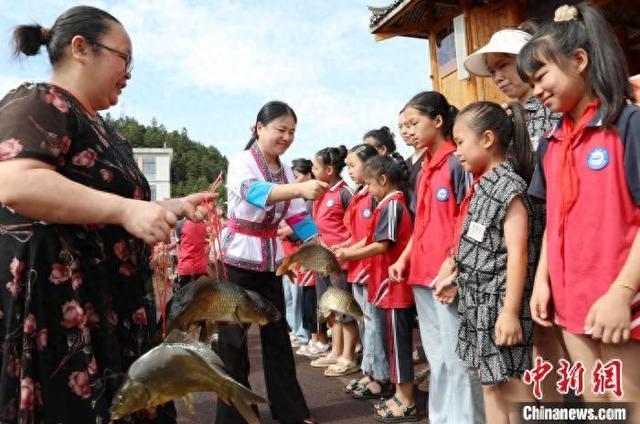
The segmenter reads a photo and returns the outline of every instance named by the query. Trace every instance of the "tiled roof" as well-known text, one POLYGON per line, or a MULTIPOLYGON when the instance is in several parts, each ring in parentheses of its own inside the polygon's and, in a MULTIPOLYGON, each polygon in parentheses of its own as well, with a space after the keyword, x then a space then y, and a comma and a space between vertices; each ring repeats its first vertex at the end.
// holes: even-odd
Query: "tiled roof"
POLYGON ((380 21, 399 5, 404 0, 394 0, 391 4, 385 7, 374 7, 370 6, 368 7, 372 14, 370 18, 370 27, 372 27, 380 21))

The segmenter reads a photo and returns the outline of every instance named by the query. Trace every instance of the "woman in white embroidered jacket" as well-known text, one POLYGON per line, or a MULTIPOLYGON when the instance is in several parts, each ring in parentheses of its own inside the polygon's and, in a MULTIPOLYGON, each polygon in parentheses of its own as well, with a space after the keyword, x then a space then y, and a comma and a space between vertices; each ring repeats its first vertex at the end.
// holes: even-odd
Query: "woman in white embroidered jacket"
MULTIPOLYGON (((291 227, 300 240, 307 241, 319 235, 316 226, 308 213, 303 199, 315 199, 322 194, 327 184, 314 180, 296 184, 290 167, 282 164, 279 157, 292 145, 297 119, 295 113, 285 102, 273 101, 264 105, 258 113, 252 137, 244 151, 232 157, 229 162, 227 179, 229 222, 222 235, 223 260, 227 268, 229 280, 263 295, 282 312, 282 318, 260 328, 265 380, 273 418, 283 423, 314 423, 297 380, 294 360, 283 311, 284 298, 281 278, 274 274, 284 255, 281 242, 277 235, 278 224, 283 220, 291 227)), ((248 387, 249 362, 245 329, 235 325, 221 327, 218 344, 219 353, 230 375, 248 387)), ((216 424, 245 422, 233 407, 218 401, 216 424)))

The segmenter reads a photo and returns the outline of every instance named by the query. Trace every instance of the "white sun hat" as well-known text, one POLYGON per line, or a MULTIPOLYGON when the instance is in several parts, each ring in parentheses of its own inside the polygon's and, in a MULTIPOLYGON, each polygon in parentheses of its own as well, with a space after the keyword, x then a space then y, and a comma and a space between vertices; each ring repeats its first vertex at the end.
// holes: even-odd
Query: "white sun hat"
POLYGON ((489 43, 479 49, 467 57, 464 62, 464 67, 471 73, 483 77, 489 77, 490 75, 486 62, 486 57, 488 53, 501 53, 517 55, 525 44, 531 40, 532 35, 524 31, 513 29, 505 29, 496 32, 491 37, 489 43))

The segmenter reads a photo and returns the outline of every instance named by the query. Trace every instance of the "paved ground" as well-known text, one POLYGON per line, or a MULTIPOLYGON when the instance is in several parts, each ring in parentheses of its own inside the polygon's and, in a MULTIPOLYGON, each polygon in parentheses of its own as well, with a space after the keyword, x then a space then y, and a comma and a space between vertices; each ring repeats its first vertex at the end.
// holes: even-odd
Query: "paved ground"
MULTIPOLYGON (((352 378, 357 375, 339 378, 327 378, 322 374, 323 370, 310 367, 308 359, 295 355, 296 360, 297 374, 313 416, 323 424, 328 423, 347 424, 374 423, 371 401, 357 401, 342 392, 342 387, 352 378)), ((193 413, 188 412, 181 401, 175 402, 178 409, 178 422, 182 424, 214 424, 216 397, 211 393, 194 394, 193 413)), ((255 326, 252 327, 249 333, 250 354, 252 367, 250 378, 253 390, 262 395, 266 394, 262 369, 260 344, 255 326)), ((260 406, 261 424, 277 423, 271 419, 268 406, 260 406)), ((423 417, 426 400, 423 393, 416 390, 418 396, 417 401, 423 417)), ((425 423, 428 421, 424 418, 420 422, 425 423)))

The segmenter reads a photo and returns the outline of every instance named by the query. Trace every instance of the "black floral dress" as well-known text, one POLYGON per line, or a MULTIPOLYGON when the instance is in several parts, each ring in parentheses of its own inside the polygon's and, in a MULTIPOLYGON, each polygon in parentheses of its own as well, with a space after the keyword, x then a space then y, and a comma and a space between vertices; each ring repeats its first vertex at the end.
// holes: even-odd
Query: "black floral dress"
POLYGON ((533 326, 529 304, 540 248, 542 220, 528 198, 526 182, 517 174, 509 162, 504 162, 486 173, 475 186, 475 191, 469 205, 469 210, 463 224, 456 261, 458 269, 459 300, 458 307, 460 322, 456 352, 469 368, 477 369, 482 384, 489 385, 504 383, 513 377, 520 378, 525 371, 531 368, 532 360, 533 326), (504 221, 508 207, 515 197, 520 197, 528 213, 528 242, 527 271, 519 317, 523 335, 522 343, 508 347, 498 346, 495 341, 495 325, 498 317, 503 310, 506 293, 507 251, 504 234, 504 221), (479 235, 470 230, 474 225, 483 228, 479 235))
MULTIPOLYGON (((130 363, 148 349, 153 318, 153 298, 147 292, 149 278, 148 252, 144 243, 126 232, 123 227, 111 225, 58 225, 30 219, 0 204, 0 332, 2 337, 0 371, 0 423, 108 423, 111 399, 130 363)), ((48 163, 66 178, 93 188, 125 197, 148 200, 151 194, 148 184, 134 161, 131 149, 126 141, 106 126, 100 116, 90 117, 71 94, 51 84, 25 84, 10 92, 0 103, 0 159, 29 158, 48 163)), ((132 422, 162 421, 171 423, 176 419, 173 406, 144 411, 131 418, 132 422)))

